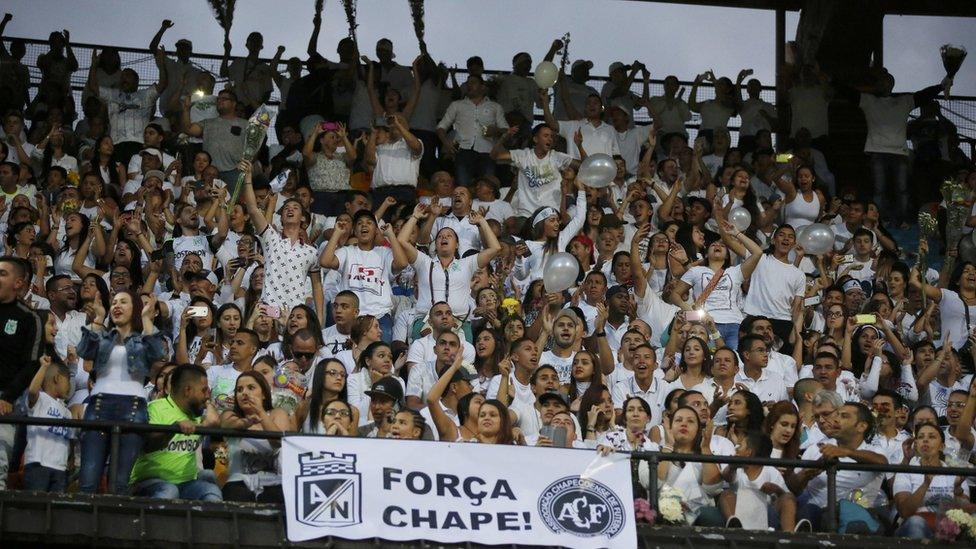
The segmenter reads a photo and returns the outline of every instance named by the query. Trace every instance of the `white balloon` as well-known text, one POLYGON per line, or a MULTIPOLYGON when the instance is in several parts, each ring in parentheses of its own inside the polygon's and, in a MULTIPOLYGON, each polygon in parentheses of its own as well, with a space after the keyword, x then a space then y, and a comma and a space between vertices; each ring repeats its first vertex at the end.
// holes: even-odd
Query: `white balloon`
POLYGON ((558 76, 558 69, 551 61, 542 61, 536 68, 533 77, 536 83, 539 87, 544 89, 552 87, 556 83, 558 76))
POLYGON ((729 212, 728 221, 739 231, 745 231, 751 224, 752 220, 751 215, 748 210, 743 207, 736 207, 729 212))
POLYGON ((579 262, 574 256, 566 252, 558 252, 551 255, 545 262, 543 273, 543 280, 546 292, 561 292, 575 285, 579 272, 579 262))
POLYGON ((577 176, 584 185, 594 188, 608 187, 616 176, 617 171, 617 167, 615 162, 611 156, 603 153, 598 153, 587 156, 582 162, 577 176))
POLYGON ((833 248, 835 237, 833 230, 825 224, 815 223, 804 228, 802 232, 802 239, 797 239, 798 244, 803 247, 806 254, 813 255, 822 255, 833 248))

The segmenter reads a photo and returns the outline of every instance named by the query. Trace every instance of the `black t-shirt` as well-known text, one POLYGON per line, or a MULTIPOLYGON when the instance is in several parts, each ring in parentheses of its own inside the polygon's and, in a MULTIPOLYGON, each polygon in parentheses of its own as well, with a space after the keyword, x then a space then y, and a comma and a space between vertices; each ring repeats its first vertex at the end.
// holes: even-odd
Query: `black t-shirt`
POLYGON ((38 367, 43 338, 43 328, 39 315, 20 300, 9 303, 0 303, 0 399, 13 403, 28 386, 38 367))

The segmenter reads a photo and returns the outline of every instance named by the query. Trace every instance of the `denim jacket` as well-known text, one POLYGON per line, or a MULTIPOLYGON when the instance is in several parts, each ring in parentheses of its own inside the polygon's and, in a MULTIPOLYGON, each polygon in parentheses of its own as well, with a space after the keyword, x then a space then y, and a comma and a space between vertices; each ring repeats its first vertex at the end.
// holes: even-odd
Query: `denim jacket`
MULTIPOLYGON (((161 335, 158 331, 148 336, 138 333, 130 334, 124 341, 127 357, 128 371, 135 379, 148 378, 151 364, 156 361, 164 358, 164 349, 161 335)), ((83 326, 82 331, 82 338, 77 348, 77 353, 80 358, 87 360, 93 360, 93 370, 98 374, 102 374, 108 363, 112 351, 119 337, 117 329, 113 328, 106 332, 94 332, 83 326)))

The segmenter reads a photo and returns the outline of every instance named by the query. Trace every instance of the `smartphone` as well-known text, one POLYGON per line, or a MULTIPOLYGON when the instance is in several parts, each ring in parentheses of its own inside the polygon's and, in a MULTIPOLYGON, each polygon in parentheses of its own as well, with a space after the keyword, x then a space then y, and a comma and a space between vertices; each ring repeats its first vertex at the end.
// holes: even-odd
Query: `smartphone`
POLYGON ((778 163, 787 163, 791 161, 794 155, 792 154, 787 153, 785 154, 777 154, 774 160, 778 163))
POLYGON ((854 260, 854 255, 852 254, 848 254, 846 255, 842 255, 840 259, 841 263, 852 263, 854 260))
POLYGON ((156 261, 161 260, 164 258, 165 254, 164 250, 161 248, 153 251, 150 255, 150 260, 152 261, 156 261))
POLYGON ((809 307, 819 305, 821 302, 821 297, 818 295, 807 298, 804 299, 804 306, 809 307))
POLYGON ((872 314, 859 314, 855 316, 855 324, 859 325, 870 324, 874 324, 876 321, 876 315, 872 314))
POLYGON ((191 318, 202 318, 207 316, 209 312, 209 308, 205 306, 192 306, 187 309, 188 313, 191 318))
POLYGON ((699 310, 694 310, 690 311, 686 311, 684 316, 686 321, 691 322, 699 322, 703 320, 704 316, 704 312, 699 310))
POLYGON ((281 315, 281 311, 278 307, 272 306, 263 303, 259 305, 259 309, 261 313, 270 318, 275 319, 279 319, 281 315))
POLYGON ((567 429, 564 427, 556 427, 552 428, 552 433, 549 438, 553 441, 553 447, 564 448, 566 447, 567 439, 567 429))

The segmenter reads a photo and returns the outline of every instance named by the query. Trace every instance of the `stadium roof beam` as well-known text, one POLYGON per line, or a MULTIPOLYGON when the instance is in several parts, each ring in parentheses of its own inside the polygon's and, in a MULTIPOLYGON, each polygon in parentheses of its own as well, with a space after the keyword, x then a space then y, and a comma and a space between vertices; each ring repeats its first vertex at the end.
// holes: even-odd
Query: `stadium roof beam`
MULTIPOLYGON (((888 15, 963 17, 976 17, 976 4, 971 0, 878 0, 884 13, 888 15)), ((629 0, 634 1, 732 8, 797 11, 802 10, 805 0, 629 0)))

